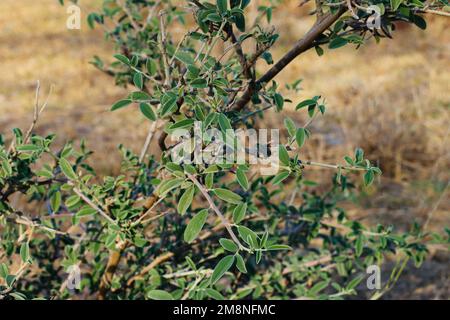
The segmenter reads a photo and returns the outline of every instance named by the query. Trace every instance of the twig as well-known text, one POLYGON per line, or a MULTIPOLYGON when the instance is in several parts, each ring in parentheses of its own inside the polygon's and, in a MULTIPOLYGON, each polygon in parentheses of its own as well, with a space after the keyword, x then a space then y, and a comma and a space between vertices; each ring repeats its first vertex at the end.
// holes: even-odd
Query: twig
MULTIPOLYGON (((40 81, 38 80, 37 82, 35 96, 35 101, 33 115, 33 120, 31 124, 24 137, 23 142, 24 144, 28 143, 28 142, 35 127, 38 121, 40 116, 47 106, 51 95, 53 90, 53 85, 50 86, 49 92, 45 101, 43 105, 39 107, 40 85, 40 81)), ((15 141, 13 140, 8 150, 9 154, 15 146, 15 141)))
POLYGON ((237 237, 232 229, 230 224, 223 214, 220 211, 215 204, 208 192, 205 188, 196 178, 196 177, 190 174, 187 174, 188 178, 194 183, 206 199, 210 206, 219 218, 227 230, 233 240, 238 246, 241 249, 248 252, 252 251, 248 248, 242 245, 242 244, 237 237))
MULTIPOLYGON (((344 7, 340 7, 337 13, 328 13, 324 15, 319 19, 316 22, 303 38, 299 40, 291 50, 287 53, 270 69, 255 83, 258 85, 269 82, 271 80, 280 72, 293 60, 299 55, 313 47, 314 41, 342 15, 348 10, 344 7)), ((257 87, 250 85, 238 101, 233 105, 233 109, 238 111, 244 108, 246 104, 250 101, 257 87)))
POLYGON ((149 13, 146 19, 146 21, 143 25, 141 29, 141 31, 144 31, 146 27, 150 24, 150 22, 154 15, 158 6, 159 6, 161 2, 160 0, 156 2, 155 3, 151 10, 149 8, 149 13))
POLYGON ((416 9, 418 10, 413 10, 420 13, 426 13, 438 15, 448 17, 450 17, 450 12, 446 12, 437 10, 427 9, 416 9))
POLYGON ((74 187, 73 190, 82 200, 92 208, 94 209, 111 224, 117 225, 116 221, 113 220, 109 215, 93 202, 85 195, 84 195, 82 191, 76 187, 74 187))
POLYGON ((133 27, 137 32, 141 29, 134 20, 134 19, 131 13, 126 6, 126 4, 123 4, 121 0, 116 0, 118 5, 119 5, 126 14, 128 17, 133 27))
POLYGON ((324 168, 337 169, 351 170, 358 171, 367 171, 367 168, 349 166, 345 166, 332 164, 328 164, 322 163, 306 160, 307 161, 302 161, 303 166, 304 165, 322 167, 324 168))
POLYGON ((159 256, 152 261, 149 265, 142 269, 140 273, 138 275, 134 276, 127 281, 127 286, 128 286, 132 285, 135 281, 140 279, 146 274, 153 269, 162 263, 168 260, 174 256, 174 252, 168 252, 159 256))
POLYGON ((219 39, 222 32, 226 24, 226 22, 222 22, 222 23, 216 34, 213 38, 212 42, 204 56, 202 60, 201 59, 202 64, 208 57, 211 53, 216 44, 219 39))
POLYGON ((157 126, 157 121, 153 121, 149 129, 144 145, 141 151, 139 159, 139 163, 142 163, 150 145, 152 139, 156 130, 157 126))
POLYGON ((447 192, 447 190, 450 184, 450 181, 448 181, 445 187, 440 196, 436 202, 432 209, 428 214, 426 221, 424 224, 423 229, 426 230, 435 212, 441 203, 445 196, 447 192))
POLYGON ((158 37, 160 50, 163 57, 164 68, 165 76, 164 86, 169 89, 171 80, 170 79, 170 66, 166 49, 167 47, 167 43, 165 29, 164 19, 165 11, 162 10, 159 14, 160 22, 160 36, 158 37))
POLYGON ((135 221, 132 225, 132 227, 134 227, 141 223, 142 221, 148 214, 152 213, 154 208, 165 199, 163 198, 159 198, 146 212, 135 221))

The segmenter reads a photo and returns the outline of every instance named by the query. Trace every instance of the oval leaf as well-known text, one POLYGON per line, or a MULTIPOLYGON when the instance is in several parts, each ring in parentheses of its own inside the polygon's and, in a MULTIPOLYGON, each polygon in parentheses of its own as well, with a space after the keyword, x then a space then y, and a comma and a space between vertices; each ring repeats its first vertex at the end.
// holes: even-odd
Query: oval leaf
POLYGON ((230 269, 233 264, 235 259, 233 255, 228 255, 220 260, 219 262, 216 266, 211 277, 211 284, 215 284, 218 280, 220 280, 225 273, 230 269))
POLYGON ((191 219, 186 228, 184 234, 184 240, 188 243, 190 243, 194 241, 202 229, 205 223, 208 216, 208 211, 207 209, 203 209, 191 219))

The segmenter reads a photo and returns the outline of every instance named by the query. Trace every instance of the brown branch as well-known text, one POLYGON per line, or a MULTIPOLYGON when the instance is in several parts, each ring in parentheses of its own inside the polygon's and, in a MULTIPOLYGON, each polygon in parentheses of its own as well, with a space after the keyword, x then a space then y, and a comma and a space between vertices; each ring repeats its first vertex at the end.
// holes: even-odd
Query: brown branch
POLYGON ((316 39, 335 22, 336 22, 338 18, 346 12, 347 8, 341 7, 335 14, 329 13, 324 15, 318 20, 316 22, 303 38, 299 40, 291 50, 287 53, 269 70, 257 81, 255 86, 250 85, 241 97, 234 105, 232 109, 237 110, 242 110, 249 101, 255 92, 259 90, 258 86, 268 82, 281 72, 287 65, 299 55, 313 47, 316 39))
MULTIPOLYGON (((99 289, 98 300, 104 300, 108 291, 110 287, 111 281, 116 271, 119 264, 124 251, 130 245, 130 241, 124 241, 118 245, 116 250, 110 250, 108 261, 100 282, 99 289)), ((144 206, 145 209, 148 210, 153 207, 153 205, 157 202, 158 198, 157 196, 151 196, 146 202, 144 206)))
POLYGON ((130 242, 124 241, 117 246, 117 250, 111 250, 109 256, 107 265, 100 281, 98 299, 103 301, 105 298, 116 270, 121 258, 123 252, 130 242))
POLYGON ((168 260, 174 256, 174 252, 167 252, 155 258, 149 265, 142 269, 140 273, 137 275, 133 277, 128 280, 127 285, 128 286, 132 285, 135 281, 143 278, 143 276, 156 267, 162 263, 168 260))
POLYGON ((252 75, 248 66, 247 60, 244 53, 240 42, 236 37, 236 36, 233 31, 232 24, 231 26, 230 24, 226 26, 225 30, 234 46, 235 50, 242 68, 244 76, 248 79, 252 79, 252 75))

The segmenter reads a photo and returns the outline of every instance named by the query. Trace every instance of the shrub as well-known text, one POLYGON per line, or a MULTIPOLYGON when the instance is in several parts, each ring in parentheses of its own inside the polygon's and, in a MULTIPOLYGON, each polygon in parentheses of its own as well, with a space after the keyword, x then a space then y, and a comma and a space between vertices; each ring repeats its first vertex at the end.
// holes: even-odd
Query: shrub
MULTIPOLYGON (((301 149, 312 134, 308 128, 312 120, 326 112, 326 100, 319 96, 307 97, 294 108, 309 115, 309 122, 298 128, 289 117, 284 120, 288 139, 278 144, 273 138, 252 148, 242 148, 235 129, 252 129, 268 109, 275 109, 280 118, 289 101, 283 97, 275 78, 294 58, 309 50, 315 50, 319 56, 346 45, 359 47, 373 37, 377 42, 392 35, 397 21, 405 21, 426 29, 422 13, 447 13, 439 10, 448 3, 441 1, 426 4, 416 1, 316 2, 316 21, 309 31, 275 64, 270 52, 280 36, 273 29, 262 27, 261 20, 271 21, 272 11, 282 1, 271 1, 259 7, 257 20, 249 21, 245 11, 251 0, 183 1, 105 1, 101 11, 88 16, 89 26, 102 25, 107 37, 116 44, 115 62, 108 64, 96 56, 92 64, 115 78, 117 84, 133 88, 129 95, 113 105, 111 110, 135 107, 149 122, 150 128, 143 149, 138 155, 120 145, 122 160, 120 176, 99 177, 85 161, 91 153, 83 141, 78 148, 69 143, 58 150, 51 145, 55 136, 42 137, 34 134, 34 127, 45 106, 36 102, 34 122, 26 134, 16 128, 10 147, 0 138, 0 220, 2 231, 1 297, 18 299, 42 297, 68 298, 74 294, 67 271, 81 269, 80 291, 84 297, 104 299, 241 299, 246 297, 269 299, 315 298, 339 299, 356 294, 368 266, 382 264, 388 254, 396 254, 399 262, 386 285, 372 295, 377 299, 395 283, 410 258, 420 266, 431 242, 447 242, 449 237, 428 233, 416 224, 411 232, 395 235, 392 228, 380 225, 370 228, 348 216, 338 203, 353 196, 359 184, 351 182, 351 174, 358 173, 364 185, 370 185, 382 171, 367 160, 361 148, 338 164, 327 164, 301 158, 301 149), (321 194, 315 182, 304 179, 302 173, 313 165, 336 171, 331 189, 321 194), (236 146, 247 161, 192 162, 199 153, 220 156, 223 151, 236 150, 236 146), (17 209, 13 197, 20 193, 29 201, 28 212, 17 209), (149 144, 158 137, 162 154, 148 155, 149 144), (187 31, 179 40, 173 35, 173 29, 181 25, 187 31), (272 66, 262 73, 255 68, 259 59, 272 66), (266 172, 268 159, 280 164, 278 170, 266 172), (191 135, 200 132, 200 140, 194 137, 195 149, 191 148, 191 135), (18 270, 12 271, 16 256, 21 260, 18 270), (379 20, 373 17, 373 9, 380 12, 379 20), (168 137, 175 135, 180 139, 170 142, 168 137)), ((295 83, 287 89, 297 89, 295 83)))

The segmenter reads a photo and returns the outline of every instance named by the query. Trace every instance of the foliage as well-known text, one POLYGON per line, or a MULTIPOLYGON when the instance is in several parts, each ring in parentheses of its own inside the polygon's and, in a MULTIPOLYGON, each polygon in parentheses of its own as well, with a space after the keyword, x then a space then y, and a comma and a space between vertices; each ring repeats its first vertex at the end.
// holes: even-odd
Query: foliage
MULTIPOLYGON (((316 2, 317 21, 306 35, 276 64, 269 51, 281 35, 262 25, 263 18, 270 24, 272 15, 280 1, 270 1, 259 7, 259 14, 255 21, 248 21, 246 10, 251 0, 183 1, 120 1, 104 0, 102 11, 88 15, 89 26, 101 25, 106 31, 105 36, 116 44, 115 62, 108 64, 96 56, 92 64, 116 79, 117 84, 133 87, 132 92, 112 106, 111 110, 135 107, 150 123, 148 136, 140 156, 120 145, 123 158, 120 175, 99 177, 86 161, 91 153, 82 142, 78 149, 69 143, 59 150, 52 146, 54 136, 42 137, 16 129, 10 148, 0 138, 0 194, 1 256, 11 263, 16 255, 21 257, 20 269, 14 273, 8 263, 1 264, 0 277, 4 279, 0 294, 8 298, 68 298, 73 292, 67 288, 67 270, 75 265, 82 269, 81 291, 87 297, 133 299, 241 299, 246 297, 269 299, 315 298, 324 299, 339 299, 356 293, 368 265, 382 264, 388 254, 397 254, 399 263, 386 287, 376 293, 378 297, 395 282, 406 262, 411 258, 418 266, 424 261, 429 242, 447 242, 449 237, 425 232, 417 224, 409 233, 395 234, 392 228, 379 225, 371 229, 348 216, 339 203, 353 197, 358 188, 350 179, 351 172, 362 173, 363 185, 370 186, 381 171, 368 160, 360 148, 337 165, 301 159, 299 152, 312 134, 308 127, 312 120, 326 111, 326 100, 319 96, 307 97, 294 109, 308 114, 310 120, 300 128, 289 118, 284 119, 287 135, 286 140, 277 150, 282 170, 268 176, 261 175, 252 165, 231 163, 205 164, 173 161, 173 152, 181 142, 168 145, 166 137, 179 129, 194 133, 195 121, 200 122, 202 133, 214 128, 226 137, 231 129, 254 128, 266 110, 273 108, 281 117, 286 104, 291 102, 283 97, 275 77, 292 59, 313 48, 319 56, 324 54, 324 48, 335 49, 347 45, 359 47, 370 38, 378 40, 392 35, 396 21, 407 21, 425 30, 426 23, 420 14, 447 6, 446 2, 423 3, 419 0, 410 1, 316 2), (330 189, 323 194, 316 183, 306 180, 302 174, 310 165, 336 170, 330 189), (369 27, 369 5, 376 5, 382 13, 380 29, 369 27), (31 214, 16 209, 12 196, 20 193, 29 200, 31 214), (147 155, 148 145, 158 133, 162 153, 147 155), (261 75, 256 68, 256 62, 261 59, 273 67, 261 75), (189 30, 180 38, 174 37, 172 29, 181 26, 189 30), (251 53, 244 53, 243 46, 255 48, 251 53)), ((213 138, 207 134, 200 148, 206 148, 213 138)), ((287 87, 295 91, 298 84, 287 87)))

